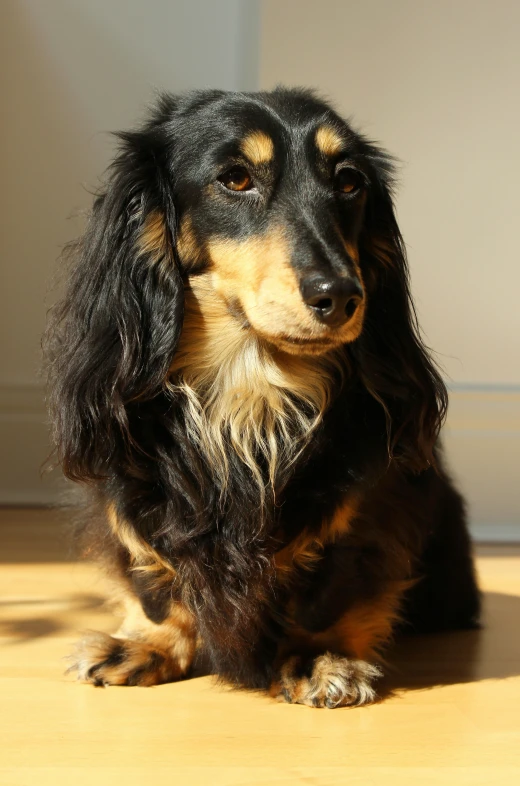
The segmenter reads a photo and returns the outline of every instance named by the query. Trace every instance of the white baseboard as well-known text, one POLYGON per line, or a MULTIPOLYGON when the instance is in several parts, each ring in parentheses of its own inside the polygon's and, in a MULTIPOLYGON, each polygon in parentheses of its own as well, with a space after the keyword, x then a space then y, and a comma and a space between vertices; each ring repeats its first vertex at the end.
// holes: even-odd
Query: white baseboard
POLYGON ((447 422, 443 435, 447 459, 455 479, 467 499, 472 534, 478 541, 520 541, 520 388, 488 385, 457 385, 450 392, 450 405, 447 422))
POLYGON ((0 504, 27 506, 59 504, 66 483, 58 471, 48 472, 43 467, 51 451, 45 406, 43 387, 36 385, 0 385, 0 504))
POLYGON ((506 543, 508 544, 520 542, 520 524, 517 522, 507 522, 499 524, 487 522, 478 524, 470 523, 470 531, 473 541, 477 543, 506 543))
MULTIPOLYGON (((443 437, 449 466, 468 503, 472 534, 477 541, 520 542, 520 389, 491 386, 453 386, 450 395, 450 409, 443 437)), ((22 385, 8 386, 0 386, 0 504, 15 505, 44 505, 60 503, 65 484, 57 471, 41 476, 40 469, 50 450, 43 391, 39 386, 22 385)))
POLYGON ((61 501, 61 492, 52 490, 33 488, 28 488, 25 490, 19 490, 8 488, 0 488, 0 506, 12 507, 50 507, 59 506, 61 501))

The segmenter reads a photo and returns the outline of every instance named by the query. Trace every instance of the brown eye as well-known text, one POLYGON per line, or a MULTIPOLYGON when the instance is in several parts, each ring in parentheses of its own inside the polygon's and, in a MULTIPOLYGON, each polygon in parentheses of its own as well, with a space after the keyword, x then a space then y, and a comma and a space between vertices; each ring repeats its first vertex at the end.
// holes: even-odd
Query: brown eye
POLYGON ((360 173, 353 169, 347 168, 342 168, 336 175, 334 184, 335 190, 347 194, 352 194, 358 191, 363 187, 364 183, 363 179, 360 173))
POLYGON ((250 190, 253 186, 253 181, 247 170, 241 166, 235 166, 230 169, 221 175, 218 179, 227 189, 234 191, 245 191, 250 190))

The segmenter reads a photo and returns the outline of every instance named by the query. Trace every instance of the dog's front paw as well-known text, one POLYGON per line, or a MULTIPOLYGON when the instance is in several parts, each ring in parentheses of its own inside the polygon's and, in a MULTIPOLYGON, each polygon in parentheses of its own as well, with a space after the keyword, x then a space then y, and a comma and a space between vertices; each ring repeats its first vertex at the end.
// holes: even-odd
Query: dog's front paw
POLYGON ((314 658, 306 658, 296 655, 291 657, 283 664, 278 681, 272 685, 272 694, 282 696, 287 702, 303 704, 315 707, 326 707, 331 708, 366 704, 374 701, 376 694, 372 683, 383 675, 378 667, 367 662, 329 653, 325 653, 314 658))
POLYGON ((76 671, 79 680, 91 683, 97 686, 119 685, 136 686, 151 686, 179 679, 182 675, 176 661, 168 655, 142 641, 116 638, 104 633, 92 631, 79 641, 70 657, 71 665, 67 672, 76 671))

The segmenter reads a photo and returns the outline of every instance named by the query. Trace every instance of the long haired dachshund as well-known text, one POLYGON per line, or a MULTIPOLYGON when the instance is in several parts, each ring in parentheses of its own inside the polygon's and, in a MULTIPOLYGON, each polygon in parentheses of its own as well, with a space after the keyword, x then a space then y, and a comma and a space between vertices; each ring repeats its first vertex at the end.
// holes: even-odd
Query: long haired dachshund
POLYGON ((116 636, 91 632, 78 646, 74 658, 79 678, 97 685, 151 685, 187 677, 200 656, 214 673, 238 686, 264 690, 289 702, 325 707, 365 704, 374 699, 381 649, 397 629, 432 631, 477 625, 479 602, 462 500, 444 470, 437 437, 448 405, 446 389, 420 338, 410 294, 404 247, 392 207, 393 159, 345 123, 331 108, 306 90, 279 89, 264 93, 197 92, 179 97, 164 95, 142 129, 119 135, 120 147, 104 192, 97 198, 86 233, 75 247, 67 294, 54 311, 48 331, 50 402, 56 444, 65 475, 91 488, 92 513, 85 531, 88 552, 97 554, 117 581, 126 616, 116 636))

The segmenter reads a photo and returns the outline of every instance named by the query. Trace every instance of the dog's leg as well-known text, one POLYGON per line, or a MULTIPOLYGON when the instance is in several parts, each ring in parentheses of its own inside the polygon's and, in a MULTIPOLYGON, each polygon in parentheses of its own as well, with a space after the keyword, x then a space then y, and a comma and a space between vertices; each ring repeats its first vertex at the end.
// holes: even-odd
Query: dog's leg
POLYGON ((128 685, 149 686, 177 680, 186 675, 194 658, 197 636, 193 618, 181 603, 172 603, 165 618, 159 623, 152 621, 144 612, 141 602, 128 592, 123 599, 126 613, 124 622, 114 636, 99 632, 88 632, 77 645, 71 657, 72 663, 71 670, 77 671, 78 679, 100 686, 115 685, 128 685))
POLYGON ((279 677, 271 687, 271 696, 281 696, 289 703, 305 704, 310 706, 334 708, 340 706, 349 706, 365 704, 373 701, 376 695, 372 682, 383 675, 377 666, 366 661, 326 652, 316 656, 294 655, 285 660, 280 670, 279 677))
POLYGON ((298 703, 316 707, 332 707, 359 705, 373 702, 376 697, 374 682, 383 675, 376 662, 379 648, 390 639, 395 623, 399 617, 399 607, 404 593, 411 582, 388 582, 384 590, 376 598, 352 605, 335 623, 325 630, 311 633, 302 627, 293 630, 292 634, 280 649, 279 668, 270 690, 271 695, 282 697, 289 703, 298 703))

